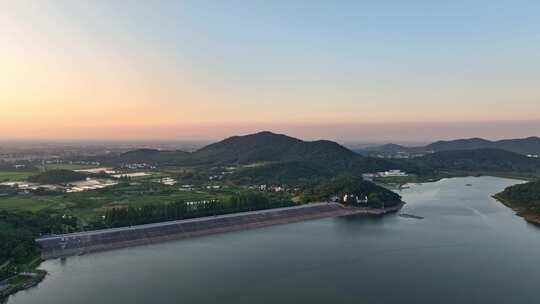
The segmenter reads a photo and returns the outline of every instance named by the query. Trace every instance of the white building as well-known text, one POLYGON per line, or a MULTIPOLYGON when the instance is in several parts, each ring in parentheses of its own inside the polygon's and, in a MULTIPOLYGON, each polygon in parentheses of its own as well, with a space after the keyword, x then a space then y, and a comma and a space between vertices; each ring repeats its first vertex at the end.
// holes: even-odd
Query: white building
POLYGON ((166 185, 172 186, 176 184, 178 182, 174 179, 169 177, 165 177, 165 178, 160 179, 160 183, 166 185))
POLYGON ((381 177, 400 177, 407 176, 409 175, 405 172, 400 171, 402 170, 387 170, 389 171, 379 172, 378 171, 378 176, 381 177))

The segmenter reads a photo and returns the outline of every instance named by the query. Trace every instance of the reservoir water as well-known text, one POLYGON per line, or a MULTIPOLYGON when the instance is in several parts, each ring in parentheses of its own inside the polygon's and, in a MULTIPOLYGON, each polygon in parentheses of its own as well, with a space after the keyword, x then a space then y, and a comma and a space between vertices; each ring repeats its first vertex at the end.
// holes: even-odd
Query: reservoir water
POLYGON ((492 177, 445 179, 439 182, 412 186, 400 193, 407 203, 402 212, 419 218, 392 215, 382 218, 334 218, 283 225, 118 250, 44 262, 41 267, 50 273, 38 287, 17 294, 8 300, 8 304, 68 304, 113 303, 117 304, 160 303, 428 303, 538 303, 537 291, 540 274, 540 228, 526 223, 511 210, 491 198, 494 194, 519 181, 492 177))

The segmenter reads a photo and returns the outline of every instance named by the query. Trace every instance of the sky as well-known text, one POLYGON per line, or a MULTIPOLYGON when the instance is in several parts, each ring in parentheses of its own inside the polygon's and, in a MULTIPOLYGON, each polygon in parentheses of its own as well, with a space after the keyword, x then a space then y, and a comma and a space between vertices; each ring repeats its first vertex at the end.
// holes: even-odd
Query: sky
POLYGON ((370 141, 403 140, 429 140, 479 136, 491 139, 540 135, 540 1, 455 0, 451 1, 416 0, 342 1, 247 0, 209 1, 52 1, 0 0, 0 139, 212 139, 264 130, 270 130, 305 138, 370 141))

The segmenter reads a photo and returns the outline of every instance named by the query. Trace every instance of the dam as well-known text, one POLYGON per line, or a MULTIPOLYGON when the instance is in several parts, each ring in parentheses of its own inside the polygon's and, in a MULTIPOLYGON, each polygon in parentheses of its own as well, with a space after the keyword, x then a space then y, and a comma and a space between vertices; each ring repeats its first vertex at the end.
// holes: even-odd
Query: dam
POLYGON ((257 228, 273 225, 296 222, 313 219, 359 214, 374 215, 381 215, 399 210, 403 204, 398 205, 394 207, 382 209, 345 207, 341 204, 322 202, 290 207, 263 210, 198 218, 126 227, 98 230, 42 237, 35 240, 42 249, 42 259, 49 259, 70 256, 134 246, 225 232, 257 228))

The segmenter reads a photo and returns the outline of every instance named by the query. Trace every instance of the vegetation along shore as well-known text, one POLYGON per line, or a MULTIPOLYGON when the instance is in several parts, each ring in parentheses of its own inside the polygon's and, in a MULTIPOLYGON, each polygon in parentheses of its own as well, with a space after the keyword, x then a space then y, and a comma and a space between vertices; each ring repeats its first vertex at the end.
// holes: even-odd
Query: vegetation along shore
POLYGON ((535 181, 529 182, 508 187, 503 191, 493 196, 502 203, 516 211, 516 213, 532 224, 540 225, 540 179, 535 181))

